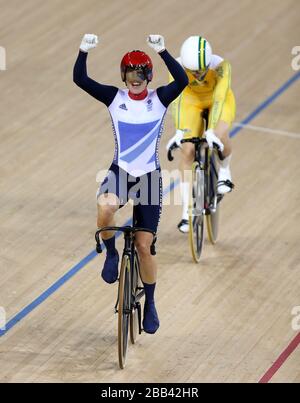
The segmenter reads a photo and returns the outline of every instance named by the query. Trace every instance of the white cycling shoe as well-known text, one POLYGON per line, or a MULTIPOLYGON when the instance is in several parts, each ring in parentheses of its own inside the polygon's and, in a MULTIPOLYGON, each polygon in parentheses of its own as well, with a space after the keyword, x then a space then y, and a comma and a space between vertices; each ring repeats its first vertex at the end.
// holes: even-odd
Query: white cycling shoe
POLYGON ((178 228, 180 232, 185 234, 189 233, 189 221, 184 219, 182 219, 178 225, 178 228))
POLYGON ((234 185, 232 182, 231 174, 229 169, 220 167, 219 171, 218 180, 218 194, 224 195, 225 194, 232 192, 234 185))

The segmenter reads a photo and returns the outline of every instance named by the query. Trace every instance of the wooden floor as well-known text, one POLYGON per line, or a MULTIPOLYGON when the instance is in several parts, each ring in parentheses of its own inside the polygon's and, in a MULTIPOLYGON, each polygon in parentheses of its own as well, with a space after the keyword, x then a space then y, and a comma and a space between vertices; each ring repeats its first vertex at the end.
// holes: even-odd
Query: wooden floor
MULTIPOLYGON (((144 39, 150 33, 164 34, 168 51, 177 56, 180 45, 190 34, 202 34, 210 40, 216 53, 228 58, 232 62, 233 86, 237 100, 237 122, 241 121, 293 76, 291 49, 299 43, 300 28, 299 24, 300 4, 298 0, 239 0, 211 0, 165 1, 102 0, 42 1, 0 0, 0 45, 7 51, 7 70, 0 73, 0 306, 4 307, 9 321, 89 254, 94 249, 96 172, 108 167, 114 154, 110 120, 106 109, 75 86, 72 81, 72 70, 82 35, 87 32, 100 35, 100 45, 89 57, 89 74, 98 81, 120 85, 119 62, 124 52, 137 48, 148 49, 144 39)), ((128 353, 128 365, 124 371, 118 370, 116 343, 117 319, 112 313, 118 287, 104 284, 99 275, 104 256, 94 259, 0 338, 0 382, 76 382, 257 382, 297 334, 292 328, 292 308, 300 305, 300 228, 299 205, 300 144, 299 79, 251 121, 251 125, 281 132, 268 134, 260 129, 244 128, 233 139, 234 153, 232 168, 237 190, 223 202, 220 241, 214 248, 206 242, 201 263, 197 266, 192 263, 187 245, 187 239, 176 230, 181 208, 173 205, 164 207, 158 245, 159 276, 157 290, 157 303, 162 327, 155 336, 143 335, 128 353), (286 137, 281 131, 298 134, 286 137)), ((275 382, 300 382, 300 351, 299 346, 271 380, 275 382)), ((176 169, 176 163, 166 162, 165 144, 175 130, 169 114, 161 147, 162 168, 176 169)), ((160 58, 149 50, 155 65, 153 88, 167 81, 167 71, 160 58)), ((119 224, 123 223, 131 212, 129 207, 119 214, 119 224)))

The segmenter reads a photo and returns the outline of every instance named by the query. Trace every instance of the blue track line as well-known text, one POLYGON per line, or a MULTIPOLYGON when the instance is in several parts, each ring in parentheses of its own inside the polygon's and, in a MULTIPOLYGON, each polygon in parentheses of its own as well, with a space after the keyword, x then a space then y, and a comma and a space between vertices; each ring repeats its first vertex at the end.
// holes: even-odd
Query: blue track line
MULTIPOLYGON (((269 106, 281 95, 288 89, 299 79, 300 79, 300 71, 299 71, 284 84, 272 95, 268 98, 260 105, 246 118, 240 124, 245 125, 249 123, 263 111, 269 106)), ((237 127, 231 131, 230 136, 231 137, 233 137, 237 135, 243 128, 244 127, 237 127)))
MULTIPOLYGON (((10 320, 6 324, 5 330, 0 330, 0 337, 5 334, 19 322, 36 308, 40 305, 56 291, 64 284, 78 273, 82 269, 86 266, 98 255, 96 251, 92 251, 90 254, 83 259, 71 269, 62 277, 58 280, 50 287, 31 303, 22 310, 10 320)), ((164 190, 163 195, 164 197, 174 189, 179 184, 179 180, 175 181, 177 182, 172 182, 171 185, 164 190)), ((129 219, 123 226, 131 225, 133 219, 129 219)), ((120 237, 121 233, 120 232, 116 234, 116 238, 120 237)), ((101 244, 102 249, 105 250, 105 245, 101 244)))
MULTIPOLYGON (((0 330, 0 337, 3 336, 19 322, 32 312, 36 308, 40 305, 69 280, 82 269, 88 265, 97 255, 96 251, 93 251, 72 268, 68 272, 45 291, 37 298, 7 322, 5 330, 0 330)), ((268 98, 251 113, 240 123, 244 125, 249 123, 276 100, 281 95, 289 89, 300 77, 300 70, 284 84, 272 95, 268 98)), ((165 189, 163 195, 165 196, 176 188, 179 184, 179 180, 175 181, 169 187, 165 189)), ((237 135, 244 127, 237 127, 231 131, 230 136, 233 137, 237 135)), ((131 219, 124 224, 124 226, 131 224, 131 219)), ((119 237, 120 233, 116 236, 119 237)), ((104 245, 102 245, 103 249, 104 245)))

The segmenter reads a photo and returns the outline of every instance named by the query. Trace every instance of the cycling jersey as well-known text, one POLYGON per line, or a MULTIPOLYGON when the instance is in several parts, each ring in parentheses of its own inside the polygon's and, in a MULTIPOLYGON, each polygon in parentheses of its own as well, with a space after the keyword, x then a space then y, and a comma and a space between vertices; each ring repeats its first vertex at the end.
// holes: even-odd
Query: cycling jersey
MULTIPOLYGON (((173 104, 173 115, 175 122, 176 129, 184 130, 189 137, 197 137, 203 131, 201 115, 204 110, 209 110, 209 120, 208 129, 215 129, 219 121, 224 121, 231 127, 235 117, 236 107, 234 95, 231 86, 231 67, 229 62, 216 55, 213 55, 211 64, 205 78, 201 81, 197 80, 192 73, 186 70, 189 81, 188 85, 173 104)), ((180 57, 176 60, 181 63, 180 57)), ((174 79, 170 76, 170 82, 174 79)))
POLYGON ((97 82, 88 77, 86 65, 87 53, 80 51, 74 67, 74 82, 81 88, 98 100, 107 106, 111 115, 113 130, 115 137, 115 152, 113 162, 122 168, 130 174, 137 177, 154 170, 160 167, 158 151, 159 142, 163 127, 163 122, 166 110, 170 103, 176 99, 188 82, 186 74, 178 62, 165 50, 159 54, 164 61, 175 80, 167 85, 160 87, 156 90, 148 90, 148 96, 143 100, 133 100, 128 95, 128 90, 121 90, 113 86, 104 85, 97 82))
POLYGON ((128 90, 119 90, 112 103, 108 108, 111 116, 115 138, 115 153, 113 162, 133 176, 138 177, 159 168, 160 165, 158 152, 160 139, 163 128, 163 124, 165 113, 167 108, 161 103, 156 91, 148 91, 148 96, 143 100, 134 100, 129 97, 128 90))

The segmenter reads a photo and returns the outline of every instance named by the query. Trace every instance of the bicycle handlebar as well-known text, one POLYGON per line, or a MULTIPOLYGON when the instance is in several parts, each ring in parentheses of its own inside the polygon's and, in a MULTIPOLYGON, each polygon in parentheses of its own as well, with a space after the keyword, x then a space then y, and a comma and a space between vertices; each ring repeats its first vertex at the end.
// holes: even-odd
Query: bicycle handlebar
POLYGON ((170 162, 174 160, 174 158, 172 154, 172 151, 178 148, 180 148, 175 144, 171 146, 168 151, 168 159, 170 162))
MULTIPOLYGON (((193 138, 181 140, 181 144, 187 143, 200 144, 207 144, 207 140, 204 138, 193 137, 193 138)), ((168 160, 173 162, 174 158, 172 154, 172 151, 178 148, 179 148, 175 143, 168 151, 168 160)), ((220 147, 215 143, 213 143, 214 148, 218 154, 220 160, 223 161, 225 158, 223 154, 220 150, 220 147)))
POLYGON ((104 227, 99 230, 95 233, 96 247, 97 252, 100 253, 102 252, 99 236, 101 232, 111 231, 115 231, 122 232, 126 234, 130 234, 131 233, 135 234, 137 232, 146 232, 152 234, 154 238, 151 247, 150 247, 152 255, 156 255, 155 244, 157 239, 156 237, 156 233, 148 229, 139 227, 126 226, 124 227, 104 227))

